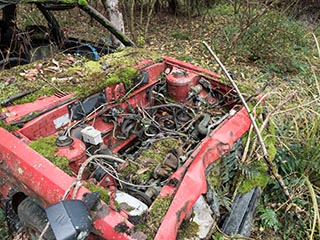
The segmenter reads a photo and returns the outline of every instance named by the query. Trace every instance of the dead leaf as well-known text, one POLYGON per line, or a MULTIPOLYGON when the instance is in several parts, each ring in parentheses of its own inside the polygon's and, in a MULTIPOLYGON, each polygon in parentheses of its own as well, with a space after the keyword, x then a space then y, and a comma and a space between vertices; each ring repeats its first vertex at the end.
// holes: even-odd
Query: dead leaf
POLYGON ((16 79, 13 75, 12 77, 3 77, 2 76, 1 81, 3 81, 5 86, 7 86, 16 81, 16 79))
POLYGON ((136 173, 138 175, 142 174, 148 171, 149 169, 149 167, 147 167, 139 169, 136 173))
POLYGON ((77 60, 73 57, 71 56, 67 58, 63 60, 62 59, 61 66, 68 66, 74 64, 76 61, 77 60))
POLYGON ((59 78, 55 77, 52 77, 51 80, 52 81, 66 82, 71 80, 74 78, 72 77, 63 77, 59 78))
POLYGON ((84 75, 83 71, 81 70, 76 70, 75 73, 81 77, 85 76, 84 75))
POLYGON ((35 67, 34 69, 28 69, 23 71, 25 72, 20 73, 20 77, 21 76, 27 79, 28 80, 32 81, 36 80, 36 76, 38 75, 39 71, 39 69, 38 71, 35 67))

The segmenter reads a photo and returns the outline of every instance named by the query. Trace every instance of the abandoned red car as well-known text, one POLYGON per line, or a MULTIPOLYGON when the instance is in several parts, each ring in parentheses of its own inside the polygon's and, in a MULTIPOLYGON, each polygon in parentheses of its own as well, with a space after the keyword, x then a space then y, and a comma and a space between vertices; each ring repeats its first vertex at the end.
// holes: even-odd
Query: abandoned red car
MULTIPOLYGON (((54 42, 58 49, 66 53, 53 59, 36 62, 1 72, 0 181, 0 194, 10 230, 16 235, 26 234, 47 239, 176 239, 182 222, 194 222, 198 225, 194 235, 198 240, 208 237, 214 222, 210 201, 205 197, 210 188, 206 175, 214 161, 230 152, 233 146, 250 127, 250 121, 234 90, 218 81, 219 75, 201 68, 169 57, 150 57, 146 51, 130 47, 118 52, 113 47, 65 37, 51 12, 79 7, 118 36, 125 46, 134 44, 110 25, 107 20, 85 1, 20 1, 29 4, 34 2, 48 21, 48 26, 32 26, 32 31, 45 30, 42 41, 31 41, 29 49, 54 42), (96 60, 89 60, 82 55, 93 55, 96 60)), ((8 68, 13 66, 32 62, 29 50, 22 55, 12 55, 3 59, 1 65, 8 68)), ((224 221, 232 226, 231 233, 243 233, 246 217, 224 221)), ((251 198, 257 198, 258 192, 253 190, 251 198)), ((251 201, 250 207, 242 205, 243 209, 254 208, 251 201)), ((2 42, 2 51, 7 46, 2 42)))

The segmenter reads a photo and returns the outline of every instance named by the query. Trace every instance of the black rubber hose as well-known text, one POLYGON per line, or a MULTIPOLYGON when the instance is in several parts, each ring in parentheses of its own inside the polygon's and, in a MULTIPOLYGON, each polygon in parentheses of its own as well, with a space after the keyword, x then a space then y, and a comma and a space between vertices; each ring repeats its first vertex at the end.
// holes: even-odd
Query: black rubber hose
POLYGON ((208 131, 208 124, 211 118, 210 115, 205 113, 206 114, 202 114, 200 118, 201 119, 199 123, 199 124, 196 125, 196 128, 198 132, 202 135, 207 135, 208 131))
POLYGON ((135 127, 136 123, 135 121, 130 119, 130 120, 127 119, 126 121, 125 119, 121 126, 121 131, 125 136, 125 138, 128 138, 132 130, 135 127))
POLYGON ((14 57, 9 57, 11 58, 4 59, 0 61, 0 69, 5 69, 20 65, 28 64, 30 61, 24 58, 14 57))

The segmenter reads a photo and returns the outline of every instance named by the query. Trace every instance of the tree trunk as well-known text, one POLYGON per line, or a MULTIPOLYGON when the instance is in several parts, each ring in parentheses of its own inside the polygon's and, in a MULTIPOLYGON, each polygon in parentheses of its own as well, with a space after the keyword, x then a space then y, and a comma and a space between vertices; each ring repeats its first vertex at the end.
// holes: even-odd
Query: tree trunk
POLYGON ((160 1, 161 0, 156 0, 155 6, 154 9, 155 13, 159 13, 162 7, 160 1))
POLYGON ((177 14, 178 8, 178 0, 169 0, 169 11, 173 14, 177 14))
MULTIPOLYGON (((124 33, 124 25, 123 16, 119 9, 119 0, 102 0, 102 2, 104 6, 107 13, 109 19, 114 26, 119 30, 124 33)), ((111 38, 112 41, 114 45, 121 47, 123 47, 123 45, 116 37, 112 35, 111 38)))
POLYGON ((3 11, 2 18, 4 22, 9 23, 10 26, 14 26, 15 24, 14 22, 16 18, 16 5, 9 5, 5 7, 4 6, 3 11))
POLYGON ((135 33, 135 0, 130 0, 128 1, 129 7, 129 11, 130 21, 129 25, 131 36, 132 36, 134 41, 136 42, 137 38, 136 34, 135 33))
POLYGON ((155 6, 156 0, 151 0, 149 7, 146 9, 150 10, 147 12, 148 16, 147 17, 147 21, 145 27, 144 35, 145 39, 148 31, 149 26, 153 11, 155 6))

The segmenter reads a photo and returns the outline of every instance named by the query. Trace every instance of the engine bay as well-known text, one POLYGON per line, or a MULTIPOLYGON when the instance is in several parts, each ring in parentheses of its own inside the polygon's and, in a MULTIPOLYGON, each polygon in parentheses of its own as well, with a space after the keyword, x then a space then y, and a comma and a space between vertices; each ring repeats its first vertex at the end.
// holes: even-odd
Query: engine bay
MULTIPOLYGON (((114 210, 127 216, 129 221, 137 217, 143 218, 145 213, 149 211, 158 199, 167 196, 178 196, 178 191, 189 169, 201 163, 203 170, 199 175, 205 175, 205 168, 218 157, 227 153, 232 147, 221 139, 215 145, 210 141, 223 135, 219 132, 216 138, 215 133, 239 112, 242 108, 233 89, 217 81, 218 75, 183 62, 165 56, 160 62, 146 61, 134 67, 138 70, 137 76, 132 80, 132 88, 127 88, 122 82, 104 87, 99 91, 85 97, 79 98, 72 94, 59 96, 54 95, 39 98, 33 102, 7 106, 2 116, 6 123, 17 127, 14 134, 73 178, 79 175, 80 166, 90 158, 90 163, 81 174, 83 186, 92 192, 99 191, 101 199, 114 210), (212 154, 214 146, 219 150, 212 154), (201 162, 196 159, 202 154, 201 162), (53 149, 50 153, 47 149, 53 149)), ((229 136, 232 145, 249 126, 248 119, 243 118, 232 126, 241 127, 240 123, 245 123, 243 130, 233 135, 232 128, 225 126, 229 133, 223 133, 229 136)), ((185 205, 185 211, 176 221, 179 226, 199 196, 201 192, 185 205)), ((156 230, 164 220, 164 215, 156 225, 156 230)), ((157 231, 151 230, 152 238, 156 235, 157 231)), ((206 189, 205 181, 199 189, 206 189)), ((171 230, 176 234, 178 229, 171 230)))

